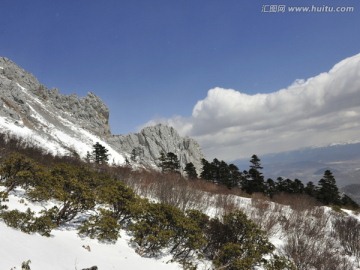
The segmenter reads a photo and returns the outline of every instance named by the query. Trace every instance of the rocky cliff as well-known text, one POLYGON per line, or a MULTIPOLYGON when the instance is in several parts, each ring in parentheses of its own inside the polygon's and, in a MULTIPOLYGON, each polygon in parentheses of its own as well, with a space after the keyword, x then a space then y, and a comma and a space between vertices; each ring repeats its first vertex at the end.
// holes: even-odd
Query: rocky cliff
POLYGON ((158 125, 144 128, 138 133, 134 133, 127 135, 115 135, 110 138, 109 142, 113 147, 119 151, 126 152, 130 158, 131 161, 139 163, 147 167, 152 166, 157 166, 159 163, 159 159, 161 152, 167 153, 171 152, 177 155, 182 169, 184 169, 187 163, 192 162, 199 173, 201 170, 201 159, 204 158, 199 145, 195 140, 187 137, 181 137, 175 129, 159 123, 158 125))
POLYGON ((0 57, 0 91, 1 101, 7 106, 1 106, 0 115, 13 118, 17 120, 21 119, 26 126, 33 122, 39 122, 39 119, 34 119, 32 111, 38 109, 39 106, 47 109, 52 112, 56 112, 55 119, 58 115, 69 121, 75 121, 83 127, 93 133, 100 136, 110 135, 110 129, 108 124, 109 112, 106 106, 97 96, 92 93, 88 93, 86 97, 80 98, 75 95, 60 95, 57 89, 48 90, 44 85, 40 84, 35 77, 18 66, 7 58, 0 57))
POLYGON ((1 132, 5 132, 26 138, 56 154, 65 154, 74 150, 81 156, 85 156, 87 151, 91 151, 92 145, 98 141, 110 150, 110 160, 116 163, 124 163, 127 158, 131 163, 151 167, 157 167, 161 152, 172 152, 177 154, 182 168, 189 162, 193 163, 200 172, 202 155, 199 145, 193 140, 189 138, 182 138, 173 128, 162 125, 144 128, 141 132, 127 135, 112 135, 109 126, 109 111, 106 105, 95 94, 91 93, 84 97, 79 97, 75 95, 61 95, 57 89, 49 90, 43 85, 31 74, 19 67, 7 58, 0 57, 0 126, 1 132))

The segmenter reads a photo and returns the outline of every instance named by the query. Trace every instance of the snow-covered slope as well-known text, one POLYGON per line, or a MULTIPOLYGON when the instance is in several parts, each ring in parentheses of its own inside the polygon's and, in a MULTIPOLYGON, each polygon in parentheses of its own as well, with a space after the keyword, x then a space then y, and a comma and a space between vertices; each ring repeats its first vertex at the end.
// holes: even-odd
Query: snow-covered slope
POLYGON ((0 57, 0 133, 7 133, 15 135, 41 147, 54 154, 64 155, 76 151, 81 157, 85 157, 87 152, 92 150, 92 145, 98 142, 108 149, 110 163, 121 164, 125 163, 126 159, 131 163, 139 163, 143 166, 156 168, 161 152, 173 152, 179 155, 180 164, 183 169, 187 163, 192 162, 200 171, 201 161, 203 155, 198 144, 190 138, 181 138, 173 128, 165 126, 146 127, 139 134, 121 135, 112 135, 109 126, 109 111, 106 105, 94 93, 89 93, 84 97, 80 98, 75 95, 61 95, 57 89, 49 90, 32 75, 21 68, 7 58, 0 57), (130 159, 134 150, 138 155, 136 159, 130 159))
MULTIPOLYGON (((93 266, 97 266, 99 270, 124 269, 139 269, 156 270, 164 269, 169 270, 182 269, 177 263, 167 263, 172 257, 154 258, 146 258, 139 256, 129 244, 130 237, 122 230, 121 236, 115 244, 110 244, 100 243, 96 240, 87 238, 81 239, 77 234, 76 230, 71 227, 53 230, 50 237, 44 237, 37 234, 27 234, 9 227, 0 220, 0 246, 2 251, 0 258, 0 270, 20 269, 21 262, 31 260, 30 269, 41 270, 79 270, 93 266)), ((21 190, 18 190, 9 196, 9 202, 5 204, 11 209, 18 209, 23 212, 29 207, 34 211, 43 209, 41 205, 32 204, 21 196, 21 190)))
POLYGON ((107 125, 108 110, 98 97, 91 93, 84 98, 79 98, 73 95, 69 96, 60 95, 56 90, 48 90, 43 86, 30 74, 18 67, 12 62, 5 58, 0 58, 0 66, 4 67, 0 71, 0 125, 1 133, 8 133, 24 139, 31 143, 41 147, 54 154, 66 155, 75 150, 81 157, 85 157, 87 151, 91 151, 93 143, 99 142, 109 150, 110 157, 110 161, 120 164, 125 162, 123 155, 111 147, 104 139, 109 133, 109 128, 107 125))

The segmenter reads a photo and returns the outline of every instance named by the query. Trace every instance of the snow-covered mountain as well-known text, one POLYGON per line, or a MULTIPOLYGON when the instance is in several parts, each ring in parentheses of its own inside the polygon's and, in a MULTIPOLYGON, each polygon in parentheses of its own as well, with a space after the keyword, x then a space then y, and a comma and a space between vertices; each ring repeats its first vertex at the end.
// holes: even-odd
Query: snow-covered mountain
POLYGON ((49 90, 43 85, 31 74, 21 68, 7 58, 0 57, 0 133, 7 133, 23 138, 32 143, 41 147, 54 154, 64 155, 76 151, 81 157, 85 157, 87 152, 91 150, 94 143, 99 142, 109 150, 110 161, 117 164, 124 164, 126 160, 146 166, 155 167, 161 152, 175 152, 178 156, 183 169, 186 163, 191 162, 200 170, 202 154, 199 146, 193 139, 180 137, 173 128, 161 125, 143 129, 139 134, 121 135, 112 135, 109 126, 109 111, 106 105, 94 93, 90 93, 85 97, 79 97, 75 95, 61 95, 57 89, 49 90), (130 158, 136 151, 137 159, 130 158))

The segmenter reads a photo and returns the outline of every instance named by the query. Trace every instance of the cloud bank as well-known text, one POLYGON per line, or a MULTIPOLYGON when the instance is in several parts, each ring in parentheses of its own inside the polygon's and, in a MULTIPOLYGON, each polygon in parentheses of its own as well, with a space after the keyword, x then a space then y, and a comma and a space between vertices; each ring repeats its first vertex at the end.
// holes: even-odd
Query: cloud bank
POLYGON ((215 157, 229 161, 240 158, 249 157, 255 153, 259 155, 292 150, 315 145, 325 145, 336 142, 360 140, 360 53, 342 61, 334 66, 330 71, 305 80, 297 80, 288 87, 272 93, 249 95, 232 89, 214 88, 209 90, 206 97, 194 106, 191 117, 187 118, 179 116, 168 119, 158 119, 150 121, 147 125, 160 122, 173 126, 183 135, 191 136, 199 142, 207 158, 211 159, 215 157))

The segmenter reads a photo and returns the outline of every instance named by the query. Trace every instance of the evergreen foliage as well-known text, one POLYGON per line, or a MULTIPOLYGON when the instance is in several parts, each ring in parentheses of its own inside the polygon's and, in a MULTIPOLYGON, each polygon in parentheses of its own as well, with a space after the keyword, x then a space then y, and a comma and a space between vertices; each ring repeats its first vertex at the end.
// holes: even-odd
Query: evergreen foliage
POLYGON ((176 154, 169 152, 166 155, 163 151, 159 159, 160 161, 160 166, 162 170, 163 173, 170 173, 168 172, 176 173, 180 173, 180 163, 176 154))
POLYGON ((102 145, 98 142, 97 142, 93 145, 92 158, 96 164, 107 164, 108 160, 108 149, 107 149, 102 145))
POLYGON ((102 242, 116 242, 119 236, 119 232, 121 227, 116 218, 111 211, 104 209, 100 209, 98 215, 92 215, 89 219, 84 221, 78 229, 79 235, 83 236, 87 236, 93 239, 95 238, 102 242))
POLYGON ((96 193, 98 203, 103 204, 108 206, 109 211, 114 218, 119 221, 120 224, 124 223, 130 219, 133 215, 132 210, 133 212, 132 206, 138 202, 138 198, 132 190, 119 181, 114 179, 109 178, 102 182, 100 186, 97 188, 96 193))
POLYGON ((38 167, 32 159, 28 158, 22 154, 14 153, 9 156, 3 160, 2 160, 0 168, 0 174, 1 178, 0 180, 1 184, 7 188, 6 193, 8 193, 17 187, 26 187, 33 184, 35 180, 36 174, 39 169, 38 167))
POLYGON ((242 186, 243 190, 250 194, 258 192, 260 192, 264 193, 265 191, 265 184, 264 177, 261 171, 263 168, 260 163, 260 159, 255 154, 251 157, 250 164, 251 162, 250 168, 248 172, 244 172, 245 177, 243 181, 242 186))
POLYGON ((37 232, 43 236, 49 237, 52 229, 55 227, 51 220, 48 216, 44 215, 38 216, 40 217, 35 217, 35 213, 28 208, 26 212, 21 212, 17 210, 6 211, 0 212, 0 218, 4 221, 6 225, 20 230, 24 232, 29 234, 37 232))
POLYGON ((159 255, 159 252, 164 248, 170 246, 171 240, 175 237, 176 233, 173 229, 173 224, 175 217, 179 213, 176 208, 169 205, 161 204, 147 204, 146 206, 136 219, 136 222, 130 226, 130 229, 133 233, 133 237, 132 241, 138 245, 138 253, 142 255, 150 255, 154 256, 159 255))
POLYGON ((355 210, 359 208, 359 206, 355 201, 345 194, 343 194, 341 198, 341 205, 342 205, 347 208, 354 209, 355 209, 355 210))
POLYGON ((206 249, 210 256, 213 260, 216 267, 221 268, 237 270, 246 269, 250 269, 260 264, 264 255, 269 254, 274 250, 274 246, 268 241, 264 233, 252 221, 248 219, 244 213, 239 210, 224 216, 223 222, 216 218, 210 221, 208 235, 209 239, 207 248, 206 249))
POLYGON ((212 181, 213 177, 212 178, 213 173, 212 170, 212 166, 207 160, 203 158, 201 161, 202 163, 202 171, 200 175, 200 176, 202 179, 212 181))
POLYGON ((198 175, 195 167, 193 163, 191 162, 189 163, 187 163, 184 169, 184 171, 185 171, 188 178, 191 179, 197 179, 198 177, 198 175))
POLYGON ((326 205, 332 204, 335 205, 340 205, 341 201, 338 188, 334 177, 330 170, 326 170, 323 177, 319 182, 319 187, 317 193, 317 198, 318 200, 326 205))
POLYGON ((95 205, 95 196, 93 190, 94 181, 92 173, 84 167, 79 167, 67 164, 58 164, 51 169, 49 176, 46 180, 40 182, 34 190, 29 191, 29 195, 33 200, 44 201, 48 200, 52 198, 60 202, 60 206, 55 206, 48 210, 48 214, 52 217, 57 226, 65 222, 70 221, 75 218, 77 214, 93 208, 95 205))
POLYGON ((268 270, 284 270, 282 269, 291 270, 297 270, 294 264, 285 257, 276 255, 275 254, 272 258, 265 263, 265 269, 268 270))
POLYGON ((300 179, 291 180, 278 177, 275 181, 271 179, 264 180, 263 173, 260 171, 263 169, 260 158, 256 155, 252 155, 250 162, 250 166, 248 171, 239 172, 238 168, 232 164, 228 165, 225 161, 220 161, 215 158, 210 164, 206 159, 202 159, 202 171, 200 175, 201 178, 216 184, 223 185, 231 189, 235 187, 239 187, 248 194, 261 193, 273 198, 277 194, 283 193, 290 194, 305 194, 317 199, 320 202, 326 205, 330 204, 347 207, 353 209, 358 209, 359 205, 344 193, 341 197, 338 190, 335 179, 330 170, 325 171, 323 178, 319 182, 319 186, 315 186, 313 182, 308 182, 305 186, 300 179))
POLYGON ((316 197, 317 192, 317 188, 312 181, 311 181, 307 183, 305 188, 304 189, 305 194, 306 194, 312 197, 316 197))
POLYGON ((240 182, 241 182, 242 176, 238 169, 236 165, 232 164, 228 165, 225 161, 220 161, 215 158, 210 164, 206 159, 202 159, 203 170, 201 174, 201 178, 212 182, 218 184, 224 185, 230 189, 239 186, 240 182))
MULTIPOLYGON (((196 269, 194 262, 197 258, 202 257, 212 261, 216 269, 253 269, 261 264, 266 270, 294 269, 287 259, 273 254, 274 248, 260 228, 241 211, 234 211, 221 218, 212 218, 196 210, 188 210, 184 212, 177 208, 163 203, 152 203, 135 195, 134 191, 118 180, 119 176, 106 166, 101 172, 86 164, 71 164, 72 160, 68 162, 56 162, 44 166, 24 155, 14 154, 0 159, 0 184, 6 188, 7 192, 11 192, 17 187, 25 188, 26 198, 36 201, 45 201, 52 200, 56 206, 36 214, 29 209, 25 212, 13 210, 0 209, 0 218, 8 225, 28 233, 36 232, 49 237, 53 228, 71 222, 81 213, 87 212, 86 218, 78 228, 79 235, 86 236, 107 242, 116 242, 121 228, 132 231, 132 242, 138 246, 137 250, 141 255, 158 256, 165 249, 172 254, 174 260, 180 262, 186 269, 196 269)), ((330 171, 326 171, 318 186, 310 182, 305 187, 300 180, 278 178, 276 182, 269 178, 265 183, 259 158, 253 154, 248 172, 241 173, 235 165, 214 159, 211 163, 203 159, 203 170, 201 177, 209 181, 231 188, 240 186, 249 192, 261 192, 271 196, 277 193, 308 194, 319 199, 325 204, 335 204, 358 208, 357 204, 346 195, 340 196, 336 184, 335 179, 330 171), (324 196, 331 191, 332 197, 324 196)), ((177 172, 179 169, 177 156, 171 152, 161 158, 164 172, 177 172)), ((190 163, 188 173, 189 178, 193 167, 190 163)), ((8 194, 1 194, 5 199, 8 194)))

